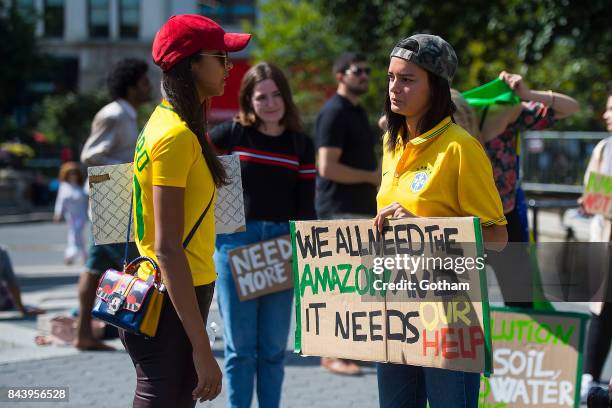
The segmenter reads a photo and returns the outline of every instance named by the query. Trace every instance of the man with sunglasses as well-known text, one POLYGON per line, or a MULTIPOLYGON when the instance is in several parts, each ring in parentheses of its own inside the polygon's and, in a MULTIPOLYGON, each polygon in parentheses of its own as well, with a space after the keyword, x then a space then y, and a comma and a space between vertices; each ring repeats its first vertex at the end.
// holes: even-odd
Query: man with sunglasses
MULTIPOLYGON (((338 219, 373 218, 376 214, 376 196, 381 177, 375 152, 377 137, 370 126, 366 111, 359 105, 360 97, 368 91, 370 69, 364 56, 359 53, 344 53, 334 62, 333 71, 338 84, 337 91, 325 104, 318 114, 316 122, 316 144, 318 152, 318 173, 316 183, 316 196, 315 203, 318 219, 338 219)), ((359 367, 354 361, 330 358, 322 358, 320 366, 334 373, 348 375, 356 375, 360 373, 359 367)))

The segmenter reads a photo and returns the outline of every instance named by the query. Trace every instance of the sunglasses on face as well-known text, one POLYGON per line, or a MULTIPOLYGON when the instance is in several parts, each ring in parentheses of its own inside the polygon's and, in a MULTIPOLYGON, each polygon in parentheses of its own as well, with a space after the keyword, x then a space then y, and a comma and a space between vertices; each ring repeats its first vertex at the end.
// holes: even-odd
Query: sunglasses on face
POLYGON ((200 53, 197 55, 204 56, 209 56, 216 57, 221 61, 225 68, 227 68, 228 67, 230 62, 229 58, 229 54, 226 52, 221 54, 217 53, 200 53))
POLYGON ((358 67, 353 67, 348 69, 344 72, 347 74, 352 74, 356 76, 363 75, 361 74, 370 75, 371 71, 371 68, 369 67, 362 68, 358 67))

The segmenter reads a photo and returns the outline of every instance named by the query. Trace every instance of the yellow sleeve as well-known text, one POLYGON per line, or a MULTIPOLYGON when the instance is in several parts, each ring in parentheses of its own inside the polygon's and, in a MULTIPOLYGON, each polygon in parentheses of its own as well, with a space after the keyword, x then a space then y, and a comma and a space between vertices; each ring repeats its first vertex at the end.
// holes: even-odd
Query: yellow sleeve
POLYGON ((152 184, 158 186, 185 187, 190 169, 195 160, 195 153, 197 141, 192 133, 184 131, 176 131, 163 136, 152 148, 152 184))
POLYGON ((383 153, 381 166, 382 174, 380 187, 376 197, 377 205, 377 210, 379 210, 390 203, 389 200, 393 199, 394 194, 391 187, 395 172, 393 154, 387 150, 386 145, 388 136, 388 132, 386 132, 383 137, 382 153, 383 153))
POLYGON ((382 155, 381 170, 384 177, 388 173, 394 172, 395 169, 391 168, 392 166, 392 161, 391 159, 392 153, 388 152, 386 146, 389 135, 388 130, 383 136, 382 149, 383 157, 382 155))
POLYGON ((470 137, 461 140, 459 148, 458 200, 462 212, 467 216, 476 216, 480 218, 482 226, 501 225, 507 224, 503 211, 501 200, 493 179, 492 166, 482 146, 475 138, 470 137))

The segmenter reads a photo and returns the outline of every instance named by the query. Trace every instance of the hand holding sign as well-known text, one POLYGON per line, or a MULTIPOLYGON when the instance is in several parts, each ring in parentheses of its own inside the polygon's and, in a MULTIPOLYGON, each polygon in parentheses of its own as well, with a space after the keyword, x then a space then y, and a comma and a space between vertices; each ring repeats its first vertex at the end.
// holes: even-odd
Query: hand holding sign
POLYGON ((403 218, 418 217, 412 213, 405 209, 402 205, 397 202, 393 202, 393 203, 381 209, 376 216, 374 220, 374 225, 378 231, 382 231, 385 219, 389 217, 392 218, 403 218))
MULTIPOLYGON (((391 220, 378 230, 367 220, 304 221, 292 223, 293 259, 296 299, 296 351, 309 355, 371 361, 392 362, 473 372, 489 372, 491 367, 488 309, 479 218, 409 218, 391 220)), ((389 207, 386 212, 397 211, 400 207, 389 207)))

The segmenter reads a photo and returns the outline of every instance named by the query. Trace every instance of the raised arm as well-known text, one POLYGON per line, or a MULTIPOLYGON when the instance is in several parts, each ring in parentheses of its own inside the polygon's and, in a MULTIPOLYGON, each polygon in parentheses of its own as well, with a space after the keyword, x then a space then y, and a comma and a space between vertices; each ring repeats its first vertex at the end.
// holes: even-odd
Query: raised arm
POLYGON ((561 119, 572 115, 579 110, 579 105, 577 101, 571 97, 567 95, 549 90, 544 91, 532 90, 528 86, 521 75, 508 73, 502 70, 499 77, 509 85, 522 100, 527 101, 533 101, 542 103, 555 111, 555 119, 561 119))
MULTIPOLYGON (((505 81, 512 90, 524 101, 529 101, 538 102, 546 106, 554 112, 554 119, 561 119, 570 116, 579 110, 579 106, 577 101, 567 95, 551 91, 539 91, 531 90, 525 82, 522 76, 502 71, 499 78, 505 81)), ((508 126, 517 121, 524 108, 523 104, 518 105, 503 107, 492 112, 487 116, 482 128, 482 140, 486 142, 491 140, 504 131, 508 126)))

